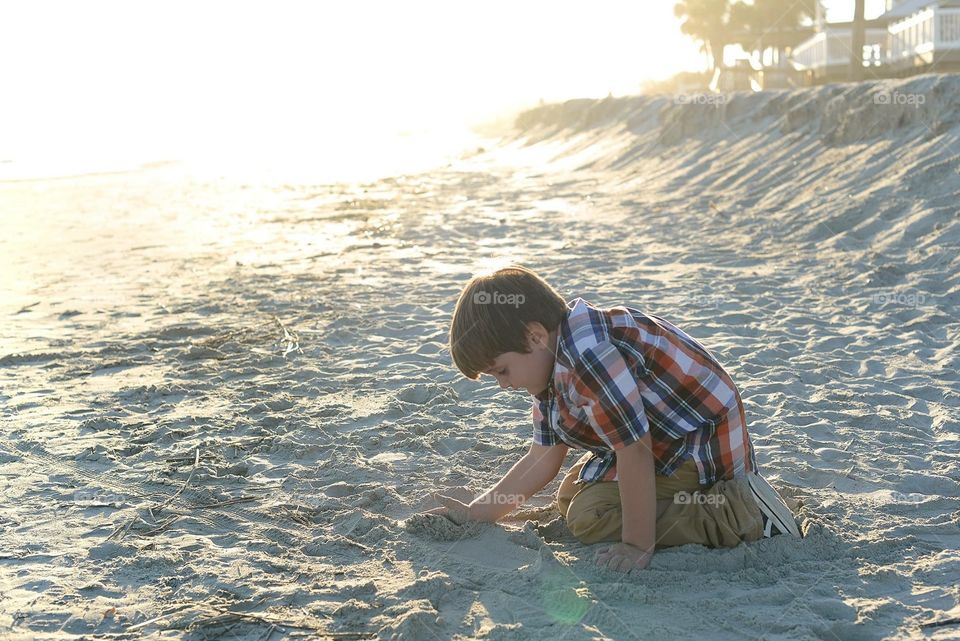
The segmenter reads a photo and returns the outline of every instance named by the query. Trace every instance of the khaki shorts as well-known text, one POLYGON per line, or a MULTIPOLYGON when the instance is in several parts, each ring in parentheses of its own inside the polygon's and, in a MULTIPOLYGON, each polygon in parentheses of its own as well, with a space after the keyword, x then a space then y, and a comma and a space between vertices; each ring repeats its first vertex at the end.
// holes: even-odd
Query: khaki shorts
MULTIPOLYGON (((657 504, 656 547, 660 548, 694 543, 710 547, 734 547, 742 543, 762 539, 762 518, 745 479, 722 480, 707 486, 701 486, 695 461, 689 458, 669 476, 655 475, 657 504)), ((566 474, 557 493, 557 506, 575 537, 584 544, 621 540, 622 512, 618 481, 598 481, 575 485, 580 469, 591 456, 588 451, 566 474)))

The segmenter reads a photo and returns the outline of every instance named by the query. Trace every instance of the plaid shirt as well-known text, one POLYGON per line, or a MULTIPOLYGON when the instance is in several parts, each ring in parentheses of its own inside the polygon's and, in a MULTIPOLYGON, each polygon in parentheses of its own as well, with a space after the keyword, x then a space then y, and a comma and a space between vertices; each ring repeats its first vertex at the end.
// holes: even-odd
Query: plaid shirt
POLYGON ((693 338, 664 319, 624 306, 600 309, 577 297, 567 304, 570 309, 558 328, 556 356, 551 383, 533 402, 533 442, 543 445, 563 444, 594 453, 582 468, 576 483, 617 480, 615 451, 636 441, 650 431, 656 474, 668 476, 689 457, 695 458, 701 485, 744 475, 758 466, 747 430, 742 401, 731 378, 710 351, 693 338))

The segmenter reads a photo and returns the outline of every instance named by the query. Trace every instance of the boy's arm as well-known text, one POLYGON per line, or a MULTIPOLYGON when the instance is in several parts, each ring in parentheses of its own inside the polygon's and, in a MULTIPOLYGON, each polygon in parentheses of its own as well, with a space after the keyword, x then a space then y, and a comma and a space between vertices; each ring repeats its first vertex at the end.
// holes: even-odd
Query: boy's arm
POLYGON ((512 467, 502 479, 486 492, 472 501, 469 507, 469 517, 473 520, 495 522, 523 503, 555 478, 562 466, 569 447, 563 444, 548 446, 531 443, 529 451, 512 467))
POLYGON ((622 541, 598 553, 598 562, 615 569, 645 567, 650 561, 656 542, 656 507, 655 470, 652 442, 642 391, 646 384, 641 378, 643 374, 637 359, 628 359, 613 343, 602 341, 595 346, 582 350, 575 368, 573 403, 582 408, 588 421, 596 433, 616 455, 617 473, 623 513, 622 541))
POLYGON ((617 473, 622 505, 623 523, 621 540, 645 552, 648 557, 654 553, 656 533, 656 501, 654 460, 650 435, 648 431, 642 438, 632 444, 617 450, 617 473))

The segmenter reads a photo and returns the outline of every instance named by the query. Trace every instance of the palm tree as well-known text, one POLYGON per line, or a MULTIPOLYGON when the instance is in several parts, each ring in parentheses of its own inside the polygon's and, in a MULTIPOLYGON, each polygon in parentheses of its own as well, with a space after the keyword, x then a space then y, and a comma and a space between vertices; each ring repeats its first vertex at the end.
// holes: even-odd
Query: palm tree
POLYGON ((728 0, 680 0, 674 7, 674 15, 681 20, 681 32, 693 38, 701 43, 701 52, 708 55, 711 71, 715 71, 722 63, 723 57, 723 51, 729 37, 728 31, 729 25, 730 4, 728 0))
POLYGON ((804 21, 813 21, 817 12, 817 0, 754 0, 749 4, 742 2, 732 5, 730 23, 737 29, 737 37, 735 41, 747 51, 763 53, 768 47, 774 49, 780 59, 784 49, 791 48, 809 37, 808 29, 801 28, 804 21))
POLYGON ((862 80, 864 75, 863 60, 863 48, 865 44, 865 0, 855 0, 855 6, 854 17, 852 27, 851 46, 850 79, 854 81, 862 80))

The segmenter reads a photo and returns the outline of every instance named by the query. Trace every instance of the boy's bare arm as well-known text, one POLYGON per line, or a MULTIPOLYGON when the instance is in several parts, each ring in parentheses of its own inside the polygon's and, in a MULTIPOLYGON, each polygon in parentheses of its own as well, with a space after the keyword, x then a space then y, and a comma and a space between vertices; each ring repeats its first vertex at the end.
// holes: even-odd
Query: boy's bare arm
POLYGON ((655 545, 657 504, 655 486, 655 470, 650 433, 646 432, 639 441, 617 451, 619 485, 623 511, 622 542, 633 546, 646 554, 643 565, 649 564, 649 556, 653 554, 655 545))
POLYGON ((469 508, 470 518, 474 520, 494 522, 509 513, 539 491, 555 478, 562 466, 569 448, 565 445, 548 446, 531 443, 529 451, 516 463, 500 481, 486 492, 472 501, 469 508))

